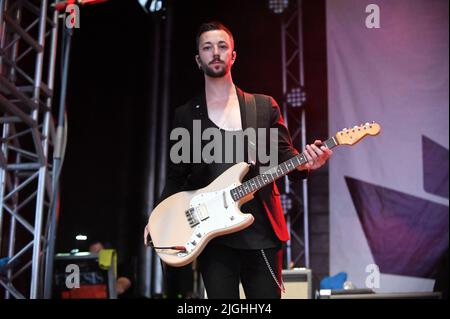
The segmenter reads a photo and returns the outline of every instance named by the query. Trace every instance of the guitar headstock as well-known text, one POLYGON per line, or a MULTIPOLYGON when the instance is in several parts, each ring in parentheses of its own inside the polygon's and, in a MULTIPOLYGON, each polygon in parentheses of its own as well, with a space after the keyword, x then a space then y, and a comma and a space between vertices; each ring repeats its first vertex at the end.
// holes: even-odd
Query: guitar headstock
POLYGON ((335 136, 336 139, 340 145, 353 145, 360 141, 363 138, 368 135, 374 136, 379 134, 381 129, 380 124, 373 122, 371 123, 362 124, 359 126, 355 126, 352 128, 347 129, 345 128, 337 133, 335 136))

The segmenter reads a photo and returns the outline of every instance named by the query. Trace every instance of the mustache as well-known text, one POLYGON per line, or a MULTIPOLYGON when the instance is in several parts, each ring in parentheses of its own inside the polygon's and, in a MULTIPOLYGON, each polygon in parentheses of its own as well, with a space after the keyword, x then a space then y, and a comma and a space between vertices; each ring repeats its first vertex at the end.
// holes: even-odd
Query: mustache
POLYGON ((213 60, 208 64, 212 64, 216 62, 224 63, 225 62, 219 59, 221 58, 217 58, 213 60))

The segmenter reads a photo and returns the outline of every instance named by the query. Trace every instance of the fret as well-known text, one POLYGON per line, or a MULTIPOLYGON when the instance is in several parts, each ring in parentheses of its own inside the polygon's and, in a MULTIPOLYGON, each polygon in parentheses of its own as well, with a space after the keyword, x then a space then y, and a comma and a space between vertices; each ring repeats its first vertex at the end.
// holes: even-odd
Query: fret
POLYGON ((329 139, 325 142, 328 148, 330 149, 337 145, 336 141, 335 141, 334 137, 333 137, 329 139))
POLYGON ((301 164, 305 164, 307 161, 307 160, 304 154, 302 153, 300 157, 301 163, 301 164))
POLYGON ((286 164, 289 166, 287 167, 293 167, 293 165, 292 160, 287 161, 290 163, 286 164))
MULTIPOLYGON (((234 200, 237 200, 243 197, 252 192, 256 191, 265 186, 276 180, 280 177, 285 175, 296 169, 297 167, 307 163, 308 161, 306 157, 305 153, 301 153, 296 156, 284 162, 279 165, 268 170, 264 173, 257 176, 243 183, 239 186, 232 190, 231 189, 231 194, 234 200)), ((332 137, 327 140, 323 142, 323 145, 330 149, 340 144, 332 137)))
POLYGON ((260 188, 261 188, 263 184, 261 183, 260 176, 257 176, 256 181, 257 179, 258 185, 260 188))

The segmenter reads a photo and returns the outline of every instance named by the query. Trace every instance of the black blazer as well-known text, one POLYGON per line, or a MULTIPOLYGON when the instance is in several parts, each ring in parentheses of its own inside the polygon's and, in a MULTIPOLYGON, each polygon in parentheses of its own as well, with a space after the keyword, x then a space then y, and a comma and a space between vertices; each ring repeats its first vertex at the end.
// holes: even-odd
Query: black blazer
MULTIPOLYGON (((278 158, 279 164, 297 155, 298 151, 292 146, 291 138, 288 130, 285 125, 281 115, 280 109, 276 102, 272 97, 255 93, 257 128, 278 128, 278 158)), ((176 164, 169 160, 167 174, 166 184, 161 196, 159 202, 173 194, 182 191, 198 189, 207 186, 211 181, 206 180, 203 173, 206 163, 192 163, 192 156, 190 163, 178 163, 176 164)), ((278 238, 283 241, 287 241, 289 237, 279 197, 279 193, 275 183, 271 183, 258 191, 255 195, 255 200, 260 200, 268 216, 274 230, 278 238)), ((193 135, 193 120, 203 120, 208 119, 205 93, 202 93, 185 104, 179 107, 175 111, 172 128, 181 127, 187 129, 192 137, 193 135)), ((247 108, 244 97, 243 91, 236 87, 237 94, 239 102, 243 130, 247 129, 246 116, 247 108)), ((288 175, 291 180, 300 180, 307 177, 307 172, 295 170, 288 175)), ((258 171, 260 163, 257 162, 254 171, 258 171)), ((177 141, 172 141, 169 144, 171 148, 177 141)))

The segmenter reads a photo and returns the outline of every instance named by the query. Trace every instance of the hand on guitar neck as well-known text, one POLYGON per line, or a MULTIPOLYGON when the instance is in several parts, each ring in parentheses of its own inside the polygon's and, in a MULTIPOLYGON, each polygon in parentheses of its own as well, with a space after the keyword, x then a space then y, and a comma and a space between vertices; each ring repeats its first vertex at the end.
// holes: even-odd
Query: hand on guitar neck
POLYGON ((325 146, 320 140, 315 140, 313 144, 306 145, 306 150, 305 148, 304 154, 308 162, 302 165, 297 168, 299 170, 303 170, 307 169, 308 171, 317 169, 324 165, 329 158, 330 158, 333 153, 330 149, 325 146))

